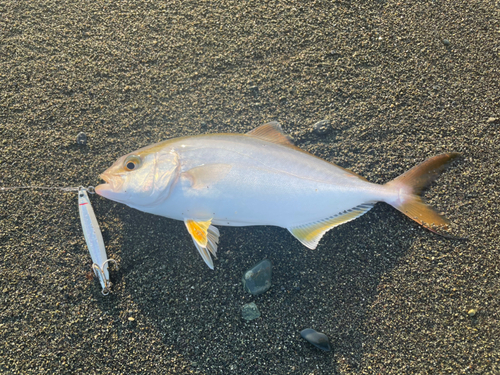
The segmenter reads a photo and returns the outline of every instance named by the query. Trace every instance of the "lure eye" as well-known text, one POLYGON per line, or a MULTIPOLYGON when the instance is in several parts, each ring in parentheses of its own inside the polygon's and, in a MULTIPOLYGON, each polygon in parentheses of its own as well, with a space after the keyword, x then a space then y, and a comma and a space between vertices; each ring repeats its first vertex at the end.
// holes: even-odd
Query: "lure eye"
POLYGON ((140 167, 141 163, 141 158, 135 155, 129 155, 131 156, 127 157, 124 163, 124 166, 127 171, 131 171, 136 169, 140 167))

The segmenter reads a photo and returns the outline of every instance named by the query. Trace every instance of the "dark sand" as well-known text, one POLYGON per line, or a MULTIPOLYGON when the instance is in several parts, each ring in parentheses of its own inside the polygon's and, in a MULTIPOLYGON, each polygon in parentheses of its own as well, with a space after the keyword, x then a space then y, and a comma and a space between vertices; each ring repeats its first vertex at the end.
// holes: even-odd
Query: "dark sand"
POLYGON ((306 7, 302 1, 110 1, 90 1, 5 1, 0 4, 0 186, 97 186, 100 174, 118 157, 137 148, 175 136, 217 132, 245 132, 269 120, 279 120, 300 147, 379 183, 387 182, 424 159, 443 152, 456 151, 464 154, 426 193, 426 198, 456 224, 455 234, 469 237, 468 241, 449 240, 425 230, 387 205, 379 204, 364 217, 328 232, 315 251, 307 250, 284 229, 268 227, 223 228, 215 271, 209 270, 198 255, 182 223, 138 212, 96 196, 91 196, 110 257, 119 261, 119 269, 112 272, 113 294, 103 298, 97 280, 90 277, 91 263, 79 222, 76 192, 33 190, 0 192, 0 372, 8 374, 190 374, 500 374, 499 152, 500 148, 500 3, 496 1, 312 1, 306 7), (262 296, 252 297, 244 292, 239 281, 245 269, 266 257, 274 263, 273 288, 262 296), (334 351, 323 353, 300 338, 300 331, 308 326, 329 335, 334 351), (241 319, 241 305, 254 301, 263 315, 249 324, 241 319), (330 118, 333 130, 323 137, 312 133, 313 123, 330 118), (75 138, 81 130, 89 136, 87 146, 78 146, 75 138))

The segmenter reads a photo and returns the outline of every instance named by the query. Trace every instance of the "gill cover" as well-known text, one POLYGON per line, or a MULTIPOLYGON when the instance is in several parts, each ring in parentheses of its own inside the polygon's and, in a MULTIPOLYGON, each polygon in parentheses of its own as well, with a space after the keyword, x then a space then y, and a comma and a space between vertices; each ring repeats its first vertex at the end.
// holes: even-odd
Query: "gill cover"
POLYGON ((179 176, 180 165, 178 155, 175 150, 169 149, 157 149, 152 152, 146 148, 119 158, 112 166, 100 176, 107 182, 96 187, 96 192, 100 195, 105 197, 128 205, 132 207, 145 207, 155 205, 168 198, 172 188, 179 176))
POLYGON ((151 206, 159 203, 168 198, 172 187, 178 179, 180 166, 178 155, 174 150, 158 150, 160 151, 148 154, 141 158, 141 164, 129 172, 127 177, 129 182, 127 189, 134 190, 135 200, 129 203, 134 206, 151 206))

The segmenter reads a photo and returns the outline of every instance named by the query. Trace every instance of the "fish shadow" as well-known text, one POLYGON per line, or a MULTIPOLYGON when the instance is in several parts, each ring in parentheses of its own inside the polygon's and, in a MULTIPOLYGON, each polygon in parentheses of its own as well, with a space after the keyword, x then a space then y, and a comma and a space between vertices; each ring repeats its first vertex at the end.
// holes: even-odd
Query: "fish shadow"
POLYGON ((316 250, 306 249, 284 229, 271 227, 220 227, 221 237, 214 271, 208 269, 197 252, 182 223, 141 213, 127 217, 124 224, 127 235, 124 239, 121 268, 128 270, 126 274, 121 273, 119 282, 125 282, 127 291, 163 337, 163 341, 187 359, 193 368, 209 374, 269 374, 301 373, 328 374, 357 370, 362 364, 365 345, 369 344, 367 324, 374 319, 370 307, 377 299, 382 278, 390 273, 405 254, 416 236, 425 234, 424 230, 408 235, 417 226, 386 205, 378 204, 369 213, 354 221, 333 229, 327 233, 316 250), (241 280, 243 272, 265 257, 273 263, 272 288, 260 296, 251 296, 242 289, 241 280), (312 328, 329 336, 332 351, 323 353, 300 337, 300 330, 312 328), (248 322, 241 318, 241 306, 255 301, 261 313, 261 318, 248 322))

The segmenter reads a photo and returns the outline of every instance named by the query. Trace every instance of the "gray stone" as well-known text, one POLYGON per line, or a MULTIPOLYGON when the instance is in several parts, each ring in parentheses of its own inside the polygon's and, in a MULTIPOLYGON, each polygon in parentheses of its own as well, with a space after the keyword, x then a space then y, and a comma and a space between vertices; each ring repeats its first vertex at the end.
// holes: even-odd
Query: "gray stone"
POLYGON ((248 270, 243 274, 242 281, 244 289, 251 294, 256 295, 261 294, 267 291, 271 286, 272 266, 270 260, 264 259, 248 270))
POLYGON ((87 141, 87 137, 85 133, 84 132, 80 132, 77 136, 76 140, 77 144, 82 145, 86 145, 87 141))
POLYGON ((331 124, 330 120, 325 119, 318 122, 313 126, 313 132, 318 135, 324 135, 328 134, 331 130, 331 124))
POLYGON ((251 86, 250 89, 251 92, 254 97, 257 98, 259 95, 259 90, 258 86, 251 86))
POLYGON ((318 348, 325 351, 329 351, 331 350, 328 337, 324 334, 316 331, 313 329, 308 328, 303 330, 302 330, 300 334, 306 340, 318 348))
POLYGON ((258 308, 254 302, 252 302, 243 306, 242 307, 242 316, 244 320, 250 321, 260 317, 262 315, 261 314, 258 308))

